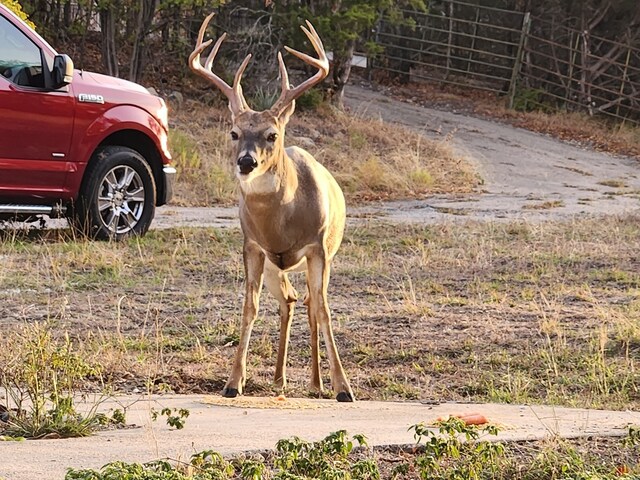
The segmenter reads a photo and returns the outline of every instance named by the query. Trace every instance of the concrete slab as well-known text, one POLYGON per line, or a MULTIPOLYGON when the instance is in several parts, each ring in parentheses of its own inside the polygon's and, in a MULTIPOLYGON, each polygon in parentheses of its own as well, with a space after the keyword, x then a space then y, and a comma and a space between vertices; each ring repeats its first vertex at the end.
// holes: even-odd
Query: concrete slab
POLYGON ((217 396, 187 395, 166 395, 141 398, 119 397, 104 403, 101 411, 127 406, 127 420, 139 428, 102 432, 87 438, 8 442, 0 442, 0 477, 4 480, 63 479, 67 468, 98 468, 111 461, 144 462, 165 457, 186 460, 193 453, 209 449, 228 455, 250 450, 272 449, 278 439, 298 436, 307 440, 317 440, 336 430, 345 429, 351 434, 361 433, 367 436, 371 445, 404 445, 414 442, 408 427, 419 422, 429 423, 442 416, 476 412, 483 414, 493 423, 501 427, 500 440, 540 439, 557 435, 568 437, 591 435, 623 435, 630 424, 640 425, 640 412, 587 410, 542 406, 449 403, 433 405, 420 403, 376 402, 363 401, 352 404, 340 404, 332 400, 289 399, 281 403, 274 399, 243 397, 231 401, 217 396), (150 412, 164 407, 189 409, 190 413, 183 430, 174 430, 167 426, 163 418, 152 422, 150 412))

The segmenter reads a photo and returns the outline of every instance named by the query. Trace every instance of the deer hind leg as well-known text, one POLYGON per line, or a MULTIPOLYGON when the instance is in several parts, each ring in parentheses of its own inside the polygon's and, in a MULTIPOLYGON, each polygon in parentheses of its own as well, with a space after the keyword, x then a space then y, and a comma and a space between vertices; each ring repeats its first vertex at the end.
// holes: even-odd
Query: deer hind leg
POLYGON ((323 392, 323 384, 320 372, 320 363, 319 338, 317 316, 312 313, 309 294, 309 281, 307 277, 307 292, 303 303, 307 306, 310 331, 311 361, 311 379, 310 386, 312 390, 319 392, 323 392))
POLYGON ((332 388, 337 395, 336 397, 339 402, 352 402, 355 398, 342 366, 336 345, 332 329, 330 313, 327 298, 328 285, 330 276, 330 264, 325 254, 321 252, 307 257, 308 269, 307 277, 308 285, 310 323, 315 322, 322 332, 325 341, 329 363, 332 388))
POLYGON ((255 245, 245 243, 243 253, 245 272, 245 295, 241 329, 239 342, 234 359, 234 362, 230 376, 222 392, 223 396, 232 398, 243 392, 246 380, 246 361, 250 337, 259 307, 259 299, 263 281, 263 272, 265 257, 261 250, 255 245))
POLYGON ((286 387, 286 366, 289 340, 291 323, 293 317, 294 309, 298 296, 297 292, 290 283, 287 273, 280 270, 274 265, 268 261, 265 263, 264 278, 264 282, 267 289, 277 300, 279 304, 280 321, 281 323, 278 353, 275 372, 274 383, 278 388, 283 389, 286 387))

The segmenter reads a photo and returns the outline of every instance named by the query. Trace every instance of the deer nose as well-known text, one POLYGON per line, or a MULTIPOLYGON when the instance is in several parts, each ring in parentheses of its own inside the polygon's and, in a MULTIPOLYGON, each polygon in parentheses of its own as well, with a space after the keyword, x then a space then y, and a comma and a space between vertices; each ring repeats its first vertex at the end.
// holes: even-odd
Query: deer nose
POLYGON ((242 174, 247 174, 249 173, 258 166, 257 161, 250 155, 248 154, 238 159, 237 163, 242 174))

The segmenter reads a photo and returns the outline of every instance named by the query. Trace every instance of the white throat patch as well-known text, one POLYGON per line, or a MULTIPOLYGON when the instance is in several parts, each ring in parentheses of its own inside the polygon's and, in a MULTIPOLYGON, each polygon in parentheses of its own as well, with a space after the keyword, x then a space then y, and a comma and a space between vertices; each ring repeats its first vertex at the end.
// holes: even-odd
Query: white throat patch
POLYGON ((256 194, 261 195, 270 194, 276 192, 280 186, 280 180, 271 172, 268 171, 254 176, 253 172, 247 175, 238 174, 237 176, 239 180, 241 190, 246 194, 256 194))

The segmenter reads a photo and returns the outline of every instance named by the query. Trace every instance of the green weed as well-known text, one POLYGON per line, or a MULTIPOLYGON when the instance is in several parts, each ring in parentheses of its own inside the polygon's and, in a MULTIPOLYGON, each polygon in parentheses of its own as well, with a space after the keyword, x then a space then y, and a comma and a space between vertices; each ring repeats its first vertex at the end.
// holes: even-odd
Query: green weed
POLYGON ((90 404, 89 411, 81 414, 76 410, 76 402, 81 395, 79 387, 82 380, 88 376, 100 376, 100 370, 97 366, 88 364, 76 352, 73 344, 68 335, 60 340, 54 340, 48 324, 32 324, 24 327, 14 338, 9 353, 0 366, 0 383, 11 408, 8 422, 0 423, 0 434, 9 437, 44 438, 58 438, 86 436, 99 429, 104 419, 96 412, 102 400, 100 396, 90 404))
POLYGON ((180 430, 184 428, 186 420, 190 416, 190 411, 186 409, 181 408, 181 409, 165 407, 159 412, 153 408, 151 411, 151 417, 153 421, 155 421, 162 416, 166 416, 166 421, 167 425, 176 429, 176 430, 180 430))
POLYGON ((250 97, 249 102, 253 109, 257 111, 262 111, 270 109, 279 98, 280 92, 276 90, 272 90, 262 87, 258 87, 250 97))
POLYGON ((70 470, 64 480, 330 480, 413 480, 417 479, 454 480, 610 480, 621 478, 635 479, 640 471, 638 461, 638 447, 640 439, 637 428, 631 427, 626 438, 594 441, 553 439, 536 442, 517 442, 505 444, 491 440, 499 431, 492 424, 484 427, 466 425, 462 420, 453 417, 429 427, 422 422, 411 427, 416 444, 406 449, 370 449, 363 434, 350 436, 343 430, 332 433, 320 441, 311 442, 295 437, 278 441, 273 452, 225 459, 218 453, 209 450, 194 454, 188 462, 178 462, 165 459, 144 464, 109 463, 100 470, 70 470))
POLYGON ((486 478, 494 478, 506 464, 505 455, 505 448, 503 443, 480 440, 482 435, 497 435, 498 431, 496 427, 488 426, 481 429, 474 426, 467 426, 464 421, 454 417, 438 424, 437 432, 421 423, 415 425, 410 428, 414 433, 414 438, 418 444, 424 446, 424 452, 414 460, 421 479, 448 480, 464 480, 486 478))
POLYGON ((343 429, 329 435, 319 442, 307 442, 296 437, 278 442, 270 464, 256 458, 237 458, 227 462, 218 452, 205 451, 193 455, 188 463, 173 463, 163 460, 142 464, 127 464, 123 462, 115 462, 105 465, 100 471, 70 469, 64 480, 206 480, 240 479, 247 480, 378 480, 380 476, 377 464, 371 459, 362 459, 351 463, 349 457, 355 445, 366 446, 366 438, 362 435, 349 436, 343 429))

